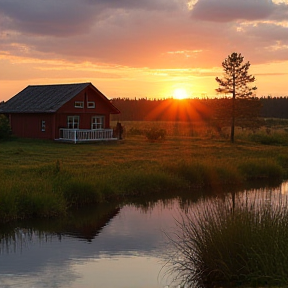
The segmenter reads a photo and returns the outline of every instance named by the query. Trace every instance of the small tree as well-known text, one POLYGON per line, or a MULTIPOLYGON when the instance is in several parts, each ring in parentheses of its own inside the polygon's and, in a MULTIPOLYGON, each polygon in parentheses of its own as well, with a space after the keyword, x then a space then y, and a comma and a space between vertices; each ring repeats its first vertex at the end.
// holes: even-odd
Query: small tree
MULTIPOLYGON (((250 87, 246 85, 255 81, 255 77, 248 74, 248 72, 250 65, 249 60, 247 63, 243 63, 244 57, 240 54, 234 52, 230 55, 222 62, 222 66, 224 70, 224 77, 221 79, 217 77, 215 79, 219 84, 219 88, 215 90, 219 93, 232 94, 231 122, 231 132, 230 136, 231 142, 234 142, 234 135, 236 112, 236 98, 247 99, 253 94, 253 90, 257 90, 257 87, 250 87)), ((248 105, 246 109, 249 109, 248 105)))
POLYGON ((6 116, 2 114, 0 114, 0 140, 3 139, 9 138, 9 137, 11 134, 11 129, 10 127, 8 118, 6 116))

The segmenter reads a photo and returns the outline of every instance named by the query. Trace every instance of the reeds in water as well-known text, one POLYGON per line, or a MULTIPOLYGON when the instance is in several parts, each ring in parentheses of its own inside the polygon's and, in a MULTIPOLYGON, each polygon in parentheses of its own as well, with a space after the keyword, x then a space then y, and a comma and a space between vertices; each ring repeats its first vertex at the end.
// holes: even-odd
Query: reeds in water
POLYGON ((182 287, 224 287, 279 286, 286 287, 288 283, 288 213, 287 198, 282 195, 265 197, 258 195, 253 197, 242 194, 241 198, 232 194, 223 199, 203 201, 192 209, 187 215, 182 215, 182 220, 178 222, 179 230, 175 239, 171 240, 176 250, 171 259, 172 271, 177 274, 182 287))

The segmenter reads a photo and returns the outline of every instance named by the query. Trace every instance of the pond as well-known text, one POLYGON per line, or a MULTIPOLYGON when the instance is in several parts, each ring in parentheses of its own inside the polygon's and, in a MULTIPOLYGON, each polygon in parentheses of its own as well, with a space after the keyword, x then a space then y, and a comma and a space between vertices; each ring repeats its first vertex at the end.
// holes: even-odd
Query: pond
MULTIPOLYGON (((119 206, 112 204, 105 204, 90 210, 80 211, 64 219, 15 223, 14 226, 1 227, 0 236, 0 288, 20 288, 69 288, 123 288, 147 288, 178 287, 172 283, 173 276, 166 273, 168 269, 165 265, 170 246, 166 233, 172 235, 176 227, 176 219, 191 205, 197 205, 197 199, 178 197, 172 197, 168 200, 160 199, 143 203, 125 204, 119 206)), ((250 190, 249 193, 257 191, 264 194, 288 194, 288 181, 275 188, 250 190)), ((241 195, 247 194, 247 190, 237 194, 241 195)))

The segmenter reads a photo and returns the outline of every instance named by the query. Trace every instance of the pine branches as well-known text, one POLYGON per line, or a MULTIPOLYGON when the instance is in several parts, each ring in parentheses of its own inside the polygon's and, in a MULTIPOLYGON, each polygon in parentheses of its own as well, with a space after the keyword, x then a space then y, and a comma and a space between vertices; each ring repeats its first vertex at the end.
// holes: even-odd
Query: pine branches
POLYGON ((232 94, 234 98, 240 97, 242 98, 251 96, 254 93, 252 92, 258 88, 256 87, 249 87, 247 84, 255 82, 255 77, 248 74, 249 72, 250 65, 249 61, 243 64, 244 57, 240 54, 234 52, 230 55, 222 62, 222 66, 224 71, 224 77, 222 78, 216 77, 215 81, 216 80, 220 86, 215 90, 219 93, 232 94))
MULTIPOLYGON (((237 108, 235 102, 236 98, 242 99, 246 99, 252 96, 257 87, 251 87, 247 84, 253 83, 255 81, 255 77, 253 75, 249 75, 249 71, 250 65, 249 61, 243 64, 244 57, 239 53, 234 52, 226 58, 222 63, 224 74, 223 78, 216 77, 215 80, 218 82, 219 86, 215 91, 222 94, 232 94, 231 132, 230 138, 232 143, 234 140, 234 128, 235 124, 236 112, 237 108)), ((250 109, 247 105, 247 111, 250 109)))

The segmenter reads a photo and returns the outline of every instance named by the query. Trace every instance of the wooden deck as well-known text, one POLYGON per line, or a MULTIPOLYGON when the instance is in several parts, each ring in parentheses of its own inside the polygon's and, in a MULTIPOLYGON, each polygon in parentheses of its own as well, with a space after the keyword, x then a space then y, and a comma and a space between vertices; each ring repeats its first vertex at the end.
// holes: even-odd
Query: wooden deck
POLYGON ((118 140, 117 138, 113 137, 113 129, 101 129, 97 130, 81 129, 71 129, 61 128, 60 131, 60 138, 55 140, 66 142, 81 143, 87 142, 108 141, 118 140))

